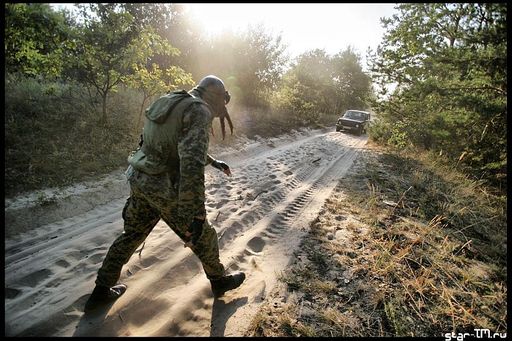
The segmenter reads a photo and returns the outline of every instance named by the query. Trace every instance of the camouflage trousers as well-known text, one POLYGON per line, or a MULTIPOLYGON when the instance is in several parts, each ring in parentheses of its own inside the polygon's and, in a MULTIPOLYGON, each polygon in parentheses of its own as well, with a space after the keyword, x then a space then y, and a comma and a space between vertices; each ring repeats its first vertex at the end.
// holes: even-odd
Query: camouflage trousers
MULTIPOLYGON (((124 223, 124 231, 113 243, 109 249, 97 276, 96 284, 110 287, 116 284, 119 279, 123 265, 127 263, 137 248, 147 237, 161 218, 184 241, 184 231, 188 230, 186 226, 178 226, 172 221, 177 207, 177 196, 167 176, 150 176, 138 171, 133 171, 128 178, 130 182, 130 196, 127 200, 122 212, 124 223)), ((205 220, 202 233, 198 241, 191 249, 200 260, 207 277, 212 280, 223 276, 225 269, 219 258, 218 240, 216 230, 205 220)))

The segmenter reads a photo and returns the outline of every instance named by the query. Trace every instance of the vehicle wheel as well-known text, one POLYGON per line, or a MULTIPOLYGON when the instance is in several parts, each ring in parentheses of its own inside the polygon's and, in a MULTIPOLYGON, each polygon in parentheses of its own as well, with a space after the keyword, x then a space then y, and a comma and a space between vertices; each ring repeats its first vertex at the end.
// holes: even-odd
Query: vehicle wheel
POLYGON ((338 128, 336 128, 336 132, 339 132, 341 130, 338 128))
POLYGON ((360 128, 356 131, 356 135, 359 136, 361 136, 363 128, 362 127, 360 128))

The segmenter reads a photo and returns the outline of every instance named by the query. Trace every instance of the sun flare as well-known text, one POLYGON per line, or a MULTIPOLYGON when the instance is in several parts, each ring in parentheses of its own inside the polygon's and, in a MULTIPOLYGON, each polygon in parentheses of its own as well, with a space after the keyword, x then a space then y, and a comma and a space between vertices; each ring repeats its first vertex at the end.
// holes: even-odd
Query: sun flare
POLYGON ((297 55, 311 49, 320 48, 331 54, 334 54, 346 48, 350 45, 361 54, 365 54, 368 47, 375 49, 379 42, 383 31, 378 19, 385 16, 389 16, 394 13, 393 4, 183 4, 192 18, 208 35, 216 35, 226 31, 245 31, 249 25, 263 25, 268 32, 273 35, 281 35, 291 55, 297 55))

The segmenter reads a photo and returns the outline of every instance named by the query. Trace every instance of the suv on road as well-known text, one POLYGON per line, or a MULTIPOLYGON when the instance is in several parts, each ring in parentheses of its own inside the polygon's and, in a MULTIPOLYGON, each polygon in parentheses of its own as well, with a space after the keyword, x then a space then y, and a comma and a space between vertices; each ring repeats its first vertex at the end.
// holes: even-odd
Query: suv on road
POLYGON ((370 118, 370 113, 365 111, 355 110, 347 110, 342 117, 339 118, 336 124, 336 132, 346 130, 354 132, 358 135, 365 133, 369 124, 370 118))

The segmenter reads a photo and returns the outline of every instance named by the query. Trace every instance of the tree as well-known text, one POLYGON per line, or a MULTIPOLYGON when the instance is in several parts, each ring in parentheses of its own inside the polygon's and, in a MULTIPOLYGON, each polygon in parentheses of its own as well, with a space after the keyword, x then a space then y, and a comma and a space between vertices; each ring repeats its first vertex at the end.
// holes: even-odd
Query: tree
POLYGON ((325 50, 319 49, 307 51, 299 56, 284 76, 281 87, 275 97, 274 102, 279 111, 297 118, 304 124, 310 124, 318 121, 321 116, 329 116, 338 115, 347 109, 366 109, 368 97, 371 91, 369 76, 364 73, 360 64, 359 57, 349 48, 332 57, 327 54, 325 50))
POLYGON ((263 26, 249 27, 246 31, 237 32, 225 31, 221 34, 201 43, 198 47, 198 65, 196 74, 203 76, 214 73, 225 80, 230 91, 234 94, 233 99, 243 105, 256 107, 266 105, 268 101, 268 93, 275 89, 282 75, 287 58, 284 53, 285 47, 282 43, 280 36, 274 37, 266 32, 263 26))
POLYGON ((430 4, 399 4, 400 13, 382 22, 387 30, 383 42, 371 58, 373 80, 381 84, 396 83, 397 87, 391 97, 377 103, 384 123, 390 126, 400 125, 412 144, 428 150, 439 150, 453 160, 469 166, 471 172, 479 177, 504 181, 506 173, 507 77, 506 64, 507 34, 506 19, 507 5, 498 3, 471 4, 467 3, 434 3, 430 4))
POLYGON ((335 89, 335 103, 334 110, 337 112, 343 112, 348 109, 356 109, 363 110, 367 107, 371 93, 371 79, 363 70, 361 64, 360 57, 349 47, 346 49, 341 51, 332 58, 332 77, 334 81, 335 89))
POLYGON ((143 27, 139 26, 132 15, 124 10, 122 5, 113 3, 103 4, 96 4, 80 5, 83 22, 79 28, 79 37, 75 54, 74 77, 94 88, 101 97, 102 101, 102 113, 101 122, 108 123, 107 108, 108 95, 129 75, 133 73, 135 65, 146 65, 148 59, 156 53, 171 55, 178 55, 180 51, 171 46, 149 27, 143 27))
POLYGON ((315 49, 304 53, 297 58, 297 61, 293 68, 294 72, 297 76, 298 82, 304 85, 305 89, 300 95, 308 102, 313 104, 314 111, 309 114, 312 118, 318 116, 320 112, 327 113, 332 113, 334 110, 334 99, 335 93, 333 83, 331 57, 322 49, 315 49))
POLYGON ((173 66, 164 70, 160 69, 157 64, 153 64, 151 68, 148 69, 143 66, 134 65, 134 73, 124 78, 124 80, 130 87, 141 90, 143 94, 143 97, 136 126, 136 131, 139 130, 146 104, 151 97, 166 92, 175 90, 180 86, 194 85, 195 84, 190 73, 188 73, 179 67, 173 66))
POLYGON ((48 4, 40 3, 5 3, 5 27, 4 46, 6 71, 13 73, 18 72, 32 76, 40 75, 59 76, 63 70, 65 53, 70 47, 70 31, 67 18, 65 13, 54 12, 48 4))
MULTIPOLYGON (((181 51, 180 55, 173 58, 172 63, 192 73, 194 79, 199 79, 208 74, 214 72, 209 70, 209 55, 201 53, 207 43, 206 35, 200 23, 194 22, 187 16, 182 4, 172 3, 168 5, 169 20, 167 25, 160 25, 158 33, 162 36, 173 46, 177 48, 181 51), (199 58, 203 55, 204 59, 199 58)), ((167 67, 166 62, 170 62, 169 58, 159 56, 155 56, 154 60, 162 67, 167 67)))
POLYGON ((264 26, 259 26, 253 27, 249 26, 247 31, 243 33, 239 40, 234 40, 239 43, 234 46, 235 58, 233 62, 233 74, 236 78, 236 84, 239 88, 244 89, 241 98, 241 102, 250 106, 257 106, 266 101, 268 92, 275 90, 284 70, 287 57, 284 53, 285 49, 285 45, 283 45, 281 36, 274 37, 266 32, 264 26))

